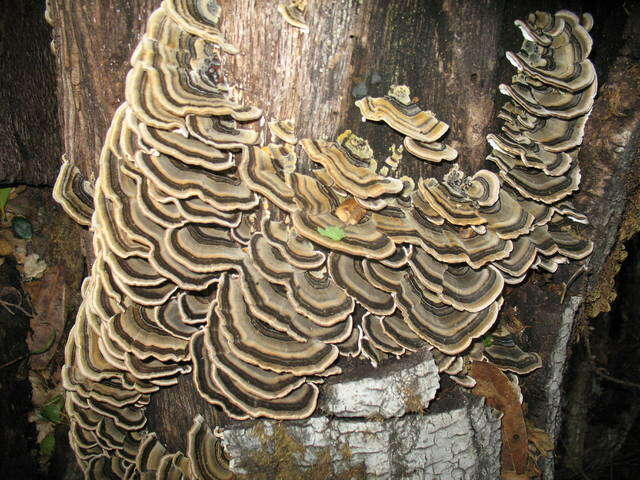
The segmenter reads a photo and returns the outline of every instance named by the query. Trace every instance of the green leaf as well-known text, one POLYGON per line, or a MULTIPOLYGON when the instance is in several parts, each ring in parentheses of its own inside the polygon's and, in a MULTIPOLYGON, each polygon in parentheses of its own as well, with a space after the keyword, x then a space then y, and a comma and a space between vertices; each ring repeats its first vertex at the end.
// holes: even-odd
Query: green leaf
POLYGON ((40 451, 43 456, 47 457, 51 457, 54 451, 55 447, 55 437, 52 431, 41 441, 40 446, 40 451))
POLYGON ((486 336, 482 337, 482 341, 485 347, 488 347, 492 345, 493 343, 493 339, 492 335, 484 335, 486 336))
POLYGON ((342 228, 334 226, 330 226, 326 228, 317 227, 318 233, 335 241, 340 241, 347 235, 342 228))
POLYGON ((54 328, 50 337, 44 347, 41 348, 33 351, 29 351, 30 355, 36 355, 44 353, 50 349, 53 345, 55 341, 56 337, 56 332, 54 328))
POLYGON ((0 209, 2 213, 2 218, 6 220, 6 206, 9 200, 9 197, 13 187, 5 187, 0 189, 0 209))
POLYGON ((33 228, 30 222, 24 217, 17 216, 12 219, 12 228, 14 233, 16 237, 27 240, 32 238, 33 234, 33 228))
POLYGON ((50 404, 56 404, 61 410, 64 405, 64 399, 62 395, 60 394, 59 394, 55 396, 47 403, 50 404))
POLYGON ((40 413, 43 418, 53 423, 60 423, 62 419, 61 411, 61 407, 57 404, 53 403, 49 403, 41 408, 40 413))

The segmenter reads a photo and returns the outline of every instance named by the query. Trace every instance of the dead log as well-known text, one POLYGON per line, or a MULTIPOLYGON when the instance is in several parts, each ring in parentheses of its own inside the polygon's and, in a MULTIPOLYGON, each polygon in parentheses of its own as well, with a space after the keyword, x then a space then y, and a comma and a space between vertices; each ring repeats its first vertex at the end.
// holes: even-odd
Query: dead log
MULTIPOLYGON (((512 69, 503 58, 504 50, 517 48, 520 41, 512 21, 538 9, 555 10, 558 6, 554 1, 518 2, 516 6, 499 1, 380 1, 348 2, 337 0, 309 3, 310 32, 305 34, 284 23, 271 2, 241 1, 220 1, 225 12, 222 28, 241 53, 223 60, 230 84, 237 84, 247 102, 264 108, 266 118, 295 118, 300 136, 333 138, 347 127, 370 139, 374 149, 384 155, 392 144, 399 144, 401 137, 376 125, 362 123, 352 101, 364 95, 383 95, 390 84, 410 84, 413 94, 452 126, 446 140, 460 151, 460 166, 469 173, 483 166, 487 148, 484 136, 496 129, 495 113, 504 101, 497 91, 498 83, 508 81, 512 69)), ((577 318, 582 314, 585 298, 584 289, 600 282, 638 177, 634 160, 638 142, 637 125, 631 110, 623 120, 607 112, 611 104, 601 99, 596 105, 581 155, 583 185, 574 202, 590 217, 593 227, 589 232, 597 253, 588 263, 589 275, 568 286, 568 281, 579 265, 571 264, 551 278, 536 274, 506 298, 505 315, 516 307, 516 318, 528 326, 523 343, 542 354, 545 367, 524 380, 525 398, 535 423, 556 433, 559 422, 560 386, 571 334, 577 318)), ((115 108, 123 101, 124 81, 133 47, 137 44, 146 18, 159 2, 138 0, 102 0, 81 5, 69 0, 56 0, 52 9, 57 50, 58 89, 65 150, 89 179, 95 179, 96 164, 104 136, 115 108)), ((195 412, 211 415, 210 408, 194 394, 189 381, 183 381, 178 387, 157 393, 148 409, 150 425, 172 449, 184 449, 184 434, 195 412)), ((595 50, 594 62, 601 80, 615 86, 629 78, 610 60, 623 55, 621 42, 604 34, 637 23, 637 17, 609 16, 612 5, 593 5, 595 50)), ((409 161, 402 166, 403 175, 440 177, 445 169, 409 161)), ((636 83, 627 86, 632 91, 623 98, 638 98, 636 83)), ((457 409, 454 402, 441 404, 442 411, 457 409)), ((562 6, 582 12, 577 1, 562 6)), ((426 414, 437 414, 437 399, 426 414)), ((553 477, 553 466, 547 466, 546 478, 553 477)), ((355 365, 366 378, 368 368, 355 365)))

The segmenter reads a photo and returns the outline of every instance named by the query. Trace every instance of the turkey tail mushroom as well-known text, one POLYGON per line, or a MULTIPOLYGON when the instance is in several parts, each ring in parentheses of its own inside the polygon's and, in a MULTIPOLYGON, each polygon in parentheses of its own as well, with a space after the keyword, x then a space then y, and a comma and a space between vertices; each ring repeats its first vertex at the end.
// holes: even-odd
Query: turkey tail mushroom
POLYGON ((564 207, 567 198, 579 188, 581 176, 576 160, 597 87, 597 78, 591 61, 587 58, 591 50, 592 42, 588 32, 594 20, 588 13, 581 20, 571 12, 560 11, 553 15, 543 12, 532 13, 526 21, 515 21, 525 39, 521 50, 517 53, 507 52, 507 59, 519 70, 511 86, 501 85, 501 91, 511 97, 511 101, 504 105, 499 116, 503 121, 502 133, 489 135, 487 139, 493 150, 488 159, 497 165, 505 185, 504 191, 534 217, 534 229, 514 242, 514 255, 494 264, 505 273, 507 283, 517 283, 523 279, 528 268, 543 268, 553 272, 566 258, 583 259, 591 253, 593 243, 583 239, 577 230, 574 222, 585 223, 586 218, 572 207, 564 207))
MULTIPOLYGON (((377 364, 422 349, 431 349, 441 372, 468 389, 476 384, 469 361, 485 360, 504 370, 526 375, 541 365, 541 356, 520 349, 515 336, 496 325, 505 284, 517 285, 533 267, 553 271, 562 263, 590 255, 593 245, 574 228, 588 219, 567 200, 579 187, 578 153, 598 83, 590 60, 592 18, 561 11, 553 15, 538 11, 517 24, 525 38, 521 51, 506 56, 518 70, 512 84, 499 87, 511 99, 500 109, 501 132, 487 136, 497 173, 484 169, 467 176, 456 164, 441 178, 403 177, 404 148, 414 157, 436 163, 456 160, 458 151, 441 142, 450 127, 420 106, 406 85, 393 86, 383 98, 366 97, 355 102, 364 119, 385 123, 406 138, 379 164, 369 142, 347 130, 334 141, 306 138, 298 141, 293 120, 268 122, 271 138, 285 143, 262 145, 265 131, 245 124, 262 118, 261 109, 241 103, 225 81, 221 55, 237 52, 220 31, 221 7, 213 0, 165 0, 149 19, 143 36, 132 55, 123 104, 116 110, 102 148, 95 187, 86 182, 72 162, 64 159, 53 195, 75 221, 91 228, 96 259, 82 287, 82 303, 67 342, 62 377, 70 426, 70 444, 87 478, 227 480, 233 476, 220 439, 198 415, 188 433, 186 453, 169 452, 147 428, 145 410, 151 395, 191 372, 195 390, 206 401, 236 421, 263 417, 279 420, 308 418, 316 410, 322 382, 352 363, 351 357, 377 364), (297 143, 315 167, 297 172, 297 143)), ((306 0, 292 0, 277 7, 287 22, 306 31, 306 0)))
POLYGON ((60 204, 71 218, 81 225, 86 226, 91 226, 91 218, 94 210, 93 189, 90 183, 86 181, 74 163, 63 156, 63 161, 53 189, 53 199, 60 204))

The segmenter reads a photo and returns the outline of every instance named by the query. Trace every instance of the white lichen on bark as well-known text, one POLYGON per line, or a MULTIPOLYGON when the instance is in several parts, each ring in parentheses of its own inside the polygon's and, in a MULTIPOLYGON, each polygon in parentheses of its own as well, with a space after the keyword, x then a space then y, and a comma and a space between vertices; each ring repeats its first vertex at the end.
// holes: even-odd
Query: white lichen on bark
POLYGON ((318 408, 324 413, 342 418, 365 417, 369 418, 374 417, 389 418, 402 416, 408 412, 427 408, 439 388, 439 378, 438 369, 429 351, 424 353, 424 360, 408 368, 390 370, 380 375, 327 385, 323 390, 323 396, 318 408))
POLYGON ((436 412, 423 410, 434 397, 439 385, 437 369, 430 354, 426 353, 419 363, 403 369, 393 369, 381 375, 327 386, 329 394, 322 399, 321 406, 324 416, 316 416, 303 421, 280 423, 269 420, 238 424, 223 431, 224 444, 234 472, 250 476, 268 471, 285 434, 288 444, 298 445, 289 458, 301 472, 310 471, 320 462, 329 458, 335 475, 360 466, 366 479, 439 479, 492 480, 500 477, 500 417, 479 398, 468 395, 451 408, 436 412))
MULTIPOLYGON (((559 432, 562 420, 561 410, 562 390, 562 382, 567 361, 567 349, 576 318, 577 311, 582 304, 583 296, 574 296, 569 298, 562 315, 554 347, 549 357, 549 373, 546 385, 547 407, 546 430, 555 443, 559 432)), ((553 480, 555 463, 553 454, 544 461, 543 474, 544 480, 553 480)))

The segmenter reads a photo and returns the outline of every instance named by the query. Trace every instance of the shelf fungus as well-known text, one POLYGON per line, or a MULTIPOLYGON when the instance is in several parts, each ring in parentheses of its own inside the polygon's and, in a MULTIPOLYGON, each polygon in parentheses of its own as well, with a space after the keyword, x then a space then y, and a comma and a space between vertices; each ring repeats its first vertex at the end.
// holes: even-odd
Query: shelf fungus
POLYGON ((295 126, 292 120, 288 120, 280 121, 275 120, 267 124, 272 135, 288 144, 293 145, 297 144, 298 140, 295 133, 295 126))
POLYGON ((84 178, 74 163, 63 156, 63 162, 53 190, 53 197, 55 201, 61 204, 67 214, 75 221, 81 225, 88 226, 91 224, 91 216, 94 210, 93 191, 93 186, 87 181, 84 178))
POLYGON ((309 28, 306 22, 305 15, 307 7, 307 0, 285 0, 284 2, 279 4, 277 8, 279 12, 287 23, 299 29, 304 32, 308 32, 309 28))
POLYGON ((311 160, 322 165, 336 187, 360 199, 367 199, 401 192, 404 184, 399 179, 382 176, 376 172, 377 163, 373 157, 373 151, 366 140, 359 137, 347 130, 338 138, 338 142, 326 142, 307 139, 301 140, 301 144, 311 160))
MULTIPOLYGON (((418 158, 432 162, 455 161, 458 152, 441 142, 449 126, 421 107, 406 85, 392 86, 385 97, 359 99, 356 104, 365 119, 384 123, 405 137, 380 163, 367 140, 348 130, 332 141, 297 137, 292 121, 271 121, 266 128, 284 144, 261 144, 261 119, 261 109, 238 102, 225 82, 221 55, 237 52, 220 31, 221 9, 214 0, 165 0, 149 19, 145 33, 133 54, 125 88, 125 102, 116 110, 103 146, 95 186, 88 183, 70 160, 63 160, 53 196, 77 222, 91 228, 96 261, 82 287, 83 301, 66 345, 63 377, 72 448, 87 478, 226 479, 233 477, 220 439, 199 415, 188 433, 186 452, 169 452, 146 426, 145 408, 154 393, 188 374, 201 397, 231 419, 302 419, 314 414, 325 381, 355 361, 367 361, 373 365, 423 349, 430 349, 442 375, 469 389, 476 384, 470 362, 489 362, 503 370, 523 375, 541 366, 541 356, 524 351, 498 320, 505 286, 521 283, 532 268, 554 271, 559 264, 589 256, 593 246, 576 228, 588 220, 568 200, 581 183, 577 156, 598 82, 589 56, 592 19, 561 11, 553 15, 538 11, 517 24, 525 38, 521 51, 506 55, 518 71, 511 85, 500 87, 510 98, 499 113, 503 128, 488 138, 492 168, 466 174, 455 163, 442 178, 401 176, 402 164, 418 158), (304 166, 295 150, 298 142, 308 158, 304 166)), ((277 7, 288 22, 304 30, 305 1, 292 1, 277 7)))
POLYGON ((383 121, 391 127, 406 136, 404 140, 404 148, 413 155, 421 159, 436 163, 454 160, 458 154, 456 150, 449 146, 438 141, 450 128, 447 124, 438 120, 431 111, 421 110, 416 99, 411 98, 409 87, 402 85, 393 85, 386 96, 378 98, 366 97, 356 102, 364 119, 374 121, 383 121))

